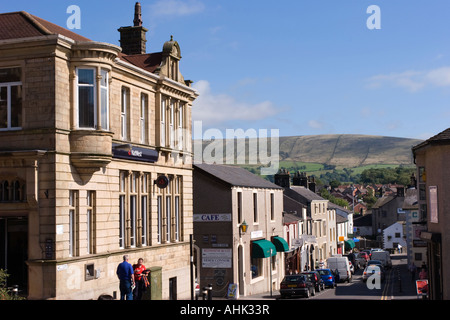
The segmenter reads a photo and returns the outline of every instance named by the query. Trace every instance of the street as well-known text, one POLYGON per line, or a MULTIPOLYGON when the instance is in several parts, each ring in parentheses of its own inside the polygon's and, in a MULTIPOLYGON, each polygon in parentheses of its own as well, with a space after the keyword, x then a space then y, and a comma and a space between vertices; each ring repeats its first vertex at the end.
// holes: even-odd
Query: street
POLYGON ((391 255, 392 263, 392 268, 387 270, 386 271, 386 277, 384 281, 382 281, 380 289, 369 289, 367 283, 362 280, 363 269, 356 270, 353 276, 353 281, 349 283, 339 283, 336 289, 327 289, 318 293, 309 299, 334 299, 357 300, 374 300, 417 299, 407 266, 406 255, 391 255))
POLYGON ((330 288, 320 292, 316 292, 315 296, 311 296, 309 299, 301 297, 292 297, 288 299, 281 299, 278 291, 274 292, 271 297, 267 293, 248 297, 241 297, 241 299, 276 299, 281 301, 286 300, 350 300, 406 300, 417 299, 415 288, 415 282, 411 281, 411 276, 408 270, 406 254, 391 254, 392 264, 392 268, 386 271, 386 279, 382 281, 380 289, 369 289, 367 283, 363 282, 362 277, 363 269, 357 270, 353 276, 352 282, 339 283, 335 289, 330 288))

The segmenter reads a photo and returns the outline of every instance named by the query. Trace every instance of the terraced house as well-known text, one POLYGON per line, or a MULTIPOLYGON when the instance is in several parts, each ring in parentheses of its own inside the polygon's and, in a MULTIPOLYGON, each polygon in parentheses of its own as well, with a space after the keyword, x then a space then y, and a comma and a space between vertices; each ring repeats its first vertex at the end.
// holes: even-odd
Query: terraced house
POLYGON ((119 28, 121 47, 88 39, 26 12, 2 13, 0 19, 0 268, 7 269, 10 276, 8 285, 18 284, 20 292, 30 299, 96 299, 100 294, 120 295, 116 269, 124 254, 129 254, 131 264, 143 257, 146 268, 152 270, 152 299, 190 298, 189 267, 189 236, 192 232, 191 107, 198 94, 183 77, 179 70, 181 55, 179 43, 170 38, 157 53, 146 53, 146 29, 141 25, 140 4, 136 3, 133 26, 119 28))

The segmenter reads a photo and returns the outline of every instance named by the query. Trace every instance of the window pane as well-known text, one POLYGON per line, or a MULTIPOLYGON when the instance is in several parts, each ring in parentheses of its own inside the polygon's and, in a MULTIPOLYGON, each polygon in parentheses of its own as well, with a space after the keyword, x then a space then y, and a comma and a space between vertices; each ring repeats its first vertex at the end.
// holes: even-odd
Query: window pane
POLYGON ((125 198, 122 194, 119 198, 119 247, 122 248, 124 247, 124 239, 125 225, 124 227, 125 219, 125 198))
POLYGON ((94 87, 79 87, 79 127, 87 127, 92 128, 95 126, 94 117, 94 87))
POLYGON ((142 237, 141 242, 142 240, 142 245, 147 245, 147 196, 142 196, 141 201, 141 209, 142 229, 142 237))
POLYGON ((20 82, 21 80, 21 68, 17 67, 18 68, 10 68, 0 69, 0 83, 13 82, 20 82))
POLYGON ((108 87, 108 72, 105 70, 101 70, 101 86, 104 87, 108 87))
POLYGON ((108 90, 104 88, 102 88, 101 91, 101 125, 103 129, 108 130, 109 126, 108 119, 109 119, 108 104, 108 90))
POLYGON ((78 83, 81 84, 88 84, 93 85, 94 83, 94 70, 88 69, 78 69, 78 83))
POLYGON ((7 108, 8 104, 7 99, 7 87, 0 87, 0 128, 7 128, 8 126, 8 121, 7 108))
POLYGON ((137 209, 136 204, 136 196, 131 196, 130 199, 130 222, 131 226, 130 235, 130 244, 133 248, 136 244, 136 213, 137 209))

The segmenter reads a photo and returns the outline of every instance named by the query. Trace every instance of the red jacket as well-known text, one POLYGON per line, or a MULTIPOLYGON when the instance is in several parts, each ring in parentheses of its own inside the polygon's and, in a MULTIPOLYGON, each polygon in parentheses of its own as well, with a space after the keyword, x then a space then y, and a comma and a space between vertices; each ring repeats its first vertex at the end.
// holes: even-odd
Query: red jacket
POLYGON ((140 281, 142 278, 142 272, 146 270, 146 267, 144 265, 138 266, 140 265, 137 264, 133 265, 134 273, 135 282, 136 281, 140 281))

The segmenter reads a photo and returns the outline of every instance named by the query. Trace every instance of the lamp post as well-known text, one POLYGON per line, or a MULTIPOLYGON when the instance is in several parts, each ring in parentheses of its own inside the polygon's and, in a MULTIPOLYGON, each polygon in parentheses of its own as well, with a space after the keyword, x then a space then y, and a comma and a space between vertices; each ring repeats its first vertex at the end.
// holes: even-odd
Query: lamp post
POLYGON ((240 234, 245 234, 247 231, 248 225, 244 219, 244 222, 239 226, 240 234))

